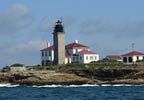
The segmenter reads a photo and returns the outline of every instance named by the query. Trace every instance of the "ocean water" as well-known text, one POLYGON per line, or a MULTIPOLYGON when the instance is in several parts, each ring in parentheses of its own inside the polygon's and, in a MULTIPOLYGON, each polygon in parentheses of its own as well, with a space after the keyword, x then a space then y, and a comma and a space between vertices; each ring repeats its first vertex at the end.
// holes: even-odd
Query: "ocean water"
POLYGON ((75 85, 66 86, 56 85, 35 86, 24 86, 14 85, 6 84, 8 85, 2 84, 4 85, 0 85, 0 100, 144 100, 144 85, 136 85, 138 86, 130 85, 104 85, 100 86, 96 85, 83 85, 79 86, 75 85))

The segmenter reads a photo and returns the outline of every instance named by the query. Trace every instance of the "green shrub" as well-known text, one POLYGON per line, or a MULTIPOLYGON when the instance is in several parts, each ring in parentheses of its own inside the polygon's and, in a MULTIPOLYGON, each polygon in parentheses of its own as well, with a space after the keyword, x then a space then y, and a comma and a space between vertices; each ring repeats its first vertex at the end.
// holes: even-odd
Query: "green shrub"
POLYGON ((144 60, 138 60, 135 62, 144 62, 144 60))
POLYGON ((21 67, 25 65, 17 63, 15 64, 13 64, 9 67, 21 67))

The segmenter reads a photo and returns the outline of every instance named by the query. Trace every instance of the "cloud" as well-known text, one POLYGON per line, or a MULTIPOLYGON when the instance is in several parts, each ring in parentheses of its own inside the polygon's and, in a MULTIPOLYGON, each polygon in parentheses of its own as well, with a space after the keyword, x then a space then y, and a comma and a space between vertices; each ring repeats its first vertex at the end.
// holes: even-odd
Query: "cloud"
POLYGON ((7 65, 10 64, 8 65, 15 63, 22 63, 28 65, 35 64, 39 64, 40 62, 40 50, 46 47, 47 43, 47 41, 43 40, 30 40, 32 41, 28 41, 24 43, 18 43, 14 45, 9 45, 8 47, 2 48, 1 49, 0 56, 1 54, 1 60, 0 58, 1 64, 0 62, 1 66, 3 65, 7 65))
POLYGON ((16 5, 13 5, 4 12, 1 14, 0 15, 0 34, 10 34, 15 33, 25 28, 26 28, 32 24, 33 19, 30 15, 27 9, 24 5, 18 4, 14 4, 16 5))
POLYGON ((82 22, 81 21, 80 28, 80 33, 87 34, 99 34, 99 33, 103 35, 103 34, 106 35, 111 35, 116 38, 131 37, 137 37, 144 36, 144 22, 143 20, 139 21, 124 22, 121 24, 118 22, 115 24, 111 22, 112 23, 109 23, 103 20, 99 20, 99 19, 97 20, 89 20, 82 22))
POLYGON ((93 34, 99 32, 103 32, 105 27, 104 22, 101 20, 89 20, 82 22, 80 25, 80 33, 89 34, 93 34))
POLYGON ((114 36, 119 38, 126 37, 135 37, 133 38, 144 36, 144 21, 140 21, 136 22, 131 22, 122 26, 117 27, 119 26, 115 27, 115 30, 111 31, 116 33, 118 33, 114 36))
POLYGON ((22 52, 23 52, 23 53, 27 51, 29 52, 30 51, 38 51, 43 48, 46 47, 47 41, 43 40, 33 40, 29 41, 25 43, 21 43, 14 45, 16 46, 12 46, 8 49, 12 52, 16 52, 14 51, 19 52, 17 51, 22 52))
POLYGON ((37 31, 42 32, 46 33, 44 32, 48 33, 46 32, 51 32, 52 33, 55 22, 54 21, 50 21, 48 16, 47 16, 43 18, 42 18, 39 25, 38 26, 37 31))

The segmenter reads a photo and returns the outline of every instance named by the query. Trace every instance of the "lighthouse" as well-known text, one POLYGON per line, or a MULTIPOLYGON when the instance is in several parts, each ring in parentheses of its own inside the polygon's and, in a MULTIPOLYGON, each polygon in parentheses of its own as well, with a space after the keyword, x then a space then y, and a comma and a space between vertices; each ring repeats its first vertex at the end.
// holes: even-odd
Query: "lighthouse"
POLYGON ((65 35, 64 28, 62 24, 62 21, 58 20, 55 25, 53 32, 53 37, 54 51, 54 64, 57 65, 65 64, 65 35))

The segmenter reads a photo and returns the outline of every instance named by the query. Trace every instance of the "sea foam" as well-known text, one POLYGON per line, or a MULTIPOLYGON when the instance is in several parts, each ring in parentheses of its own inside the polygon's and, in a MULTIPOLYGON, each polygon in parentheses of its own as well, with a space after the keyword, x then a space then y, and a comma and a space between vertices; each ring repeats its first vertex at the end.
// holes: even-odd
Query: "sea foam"
POLYGON ((81 85, 49 85, 37 86, 35 85, 31 87, 34 87, 40 88, 43 87, 91 87, 98 86, 100 85, 92 84, 85 84, 81 85))
MULTIPOLYGON (((135 86, 144 86, 144 84, 139 85, 125 84, 112 84, 114 85, 110 84, 103 84, 99 85, 95 84, 90 84, 76 85, 58 85, 52 84, 54 85, 45 85, 37 86, 39 85, 34 85, 31 87, 38 88, 55 88, 60 87, 69 88, 82 87, 111 87, 109 86, 114 87, 122 87, 135 86)), ((5 84, 0 84, 0 88, 3 87, 17 87, 21 85, 17 84, 13 85, 9 83, 5 84)))
POLYGON ((17 85, 13 85, 9 83, 5 83, 7 84, 0 84, 0 87, 17 87, 21 85, 15 84, 17 85))
POLYGON ((66 88, 70 88, 73 87, 71 88, 80 87, 111 87, 109 86, 114 87, 122 87, 135 86, 144 86, 144 85, 139 85, 125 84, 113 84, 115 85, 109 84, 104 84, 100 85, 94 84, 85 84, 81 85, 45 85, 39 86, 35 85, 31 87, 42 88, 48 88, 46 87, 53 88, 62 87, 66 88))

